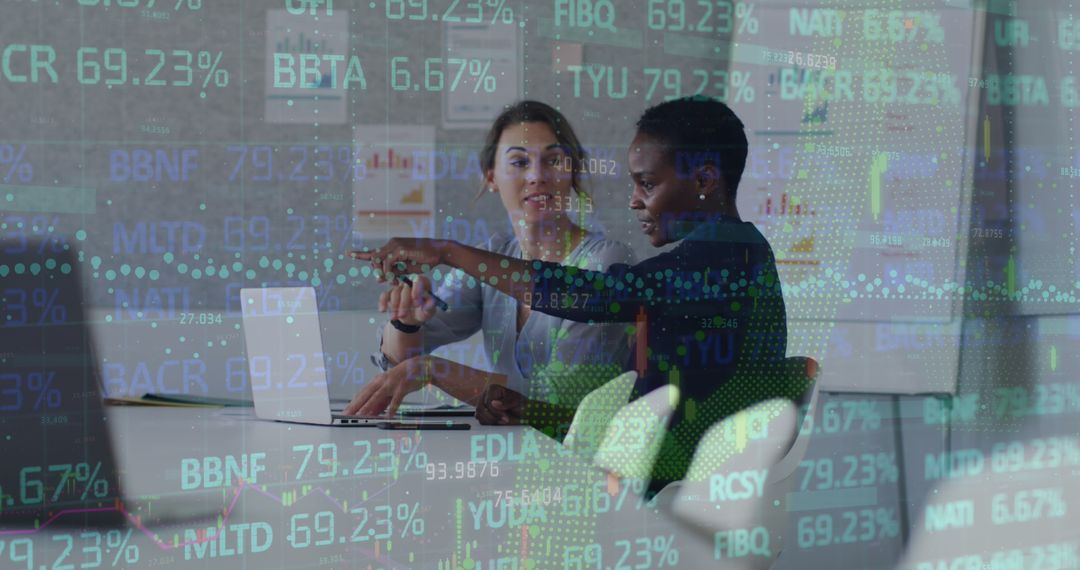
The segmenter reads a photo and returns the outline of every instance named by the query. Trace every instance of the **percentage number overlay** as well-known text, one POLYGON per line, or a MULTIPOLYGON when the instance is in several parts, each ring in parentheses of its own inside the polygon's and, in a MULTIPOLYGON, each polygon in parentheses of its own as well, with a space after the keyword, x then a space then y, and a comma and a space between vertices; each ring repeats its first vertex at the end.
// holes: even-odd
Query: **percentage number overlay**
POLYGON ((88 499, 99 499, 107 497, 109 492, 109 481, 98 477, 103 463, 99 462, 92 465, 86 462, 71 464, 58 464, 46 466, 28 466, 20 470, 18 496, 13 494, 6 499, 7 506, 21 505, 26 506, 58 502, 67 493, 78 496, 78 501, 84 501, 88 499))
POLYGON ((754 87, 749 84, 751 71, 731 71, 699 68, 688 70, 688 74, 678 68, 643 68, 648 86, 645 95, 645 100, 649 101, 662 94, 665 100, 677 99, 685 95, 711 95, 723 102, 754 102, 756 94, 754 87))
POLYGON ((32 411, 53 410, 60 407, 62 399, 61 391, 53 386, 55 372, 29 372, 24 374, 17 372, 8 372, 0 373, 0 412, 21 412, 28 405, 32 411), (29 393, 24 394, 23 385, 29 393))
POLYGON ((395 474, 408 471, 425 471, 429 461, 427 453, 418 449, 418 445, 410 438, 380 438, 374 442, 367 440, 356 440, 348 450, 349 458, 339 458, 339 447, 333 443, 295 445, 293 450, 299 463, 295 477, 296 481, 303 481, 307 477, 313 479, 340 478, 372 475, 395 474))
POLYGON ((315 514, 305 513, 294 514, 290 520, 289 532, 286 538, 291 546, 297 549, 326 546, 334 544, 354 543, 423 536, 426 526, 424 519, 418 516, 419 504, 414 502, 394 505, 378 505, 370 509, 364 506, 354 507, 349 510, 350 521, 339 521, 334 511, 321 511, 315 514))
POLYGON ((30 538, 18 538, 6 542, 0 532, 0 566, 7 567, 4 562, 19 563, 24 570, 38 570, 42 568, 77 568, 86 569, 102 567, 102 562, 107 561, 110 568, 129 568, 139 562, 140 556, 139 546, 128 542, 134 530, 129 528, 125 533, 119 529, 102 532, 87 530, 76 533, 53 534, 49 537, 51 543, 59 543, 59 555, 49 564, 40 559, 35 563, 34 541, 30 538))
POLYGON ((614 548, 608 548, 608 564, 605 566, 605 548, 600 543, 594 543, 584 547, 576 546, 565 547, 563 553, 563 568, 568 570, 603 569, 643 569, 678 567, 679 551, 674 546, 674 535, 652 537, 642 537, 631 540, 619 540, 614 543, 614 548), (616 561, 614 565, 609 564, 612 560, 616 561))
POLYGON ((895 509, 891 508, 877 508, 845 511, 837 513, 826 513, 801 517, 797 524, 797 536, 798 546, 804 549, 834 545, 859 543, 897 537, 899 533, 899 525, 895 509))
POLYGON ((469 89, 473 93, 478 93, 482 90, 487 93, 495 93, 497 86, 497 79, 490 71, 491 59, 442 58, 438 57, 424 59, 421 69, 410 70, 410 57, 400 56, 391 59, 390 70, 392 88, 396 91, 425 91, 440 92, 444 90, 455 91, 461 89, 469 89))
POLYGON ((156 0, 78 0, 78 5, 86 7, 103 7, 108 8, 113 6, 121 8, 160 9, 168 9, 171 3, 172 11, 177 12, 185 10, 194 12, 202 8, 202 0, 176 0, 175 4, 168 0, 164 0, 159 6, 156 0))
POLYGON ((9 327, 24 326, 30 324, 60 324, 67 321, 67 309, 65 305, 57 303, 58 288, 35 288, 31 289, 15 288, 7 288, 0 291, 0 315, 3 315, 3 321, 0 326, 9 327))
MULTIPOLYGON (((68 243, 63 234, 56 233, 56 229, 60 222, 57 216, 36 215, 28 218, 23 216, 10 215, 0 218, 0 230, 5 230, 6 247, 2 251, 6 254, 23 254, 31 250, 29 246, 32 239, 37 244, 36 251, 37 255, 43 255, 47 252, 56 253, 63 251, 69 247, 68 243)), ((45 259, 44 268, 51 271, 57 268, 55 260, 45 259)), ((12 269, 6 265, 0 265, 0 278, 7 276, 12 269)), ((40 271, 40 267, 36 267, 32 263, 28 270, 33 274, 40 271)), ((68 272, 70 268, 65 269, 66 264, 60 266, 62 272, 68 272)), ((18 265, 14 270, 18 272, 18 265)))
POLYGON ((228 145, 225 152, 236 158, 227 181, 267 182, 272 181, 305 182, 325 182, 337 180, 346 182, 364 179, 367 175, 367 166, 363 160, 363 151, 349 146, 336 146, 322 145, 311 147, 304 145, 296 145, 278 148, 266 145, 228 145))
POLYGON ((209 87, 224 88, 229 84, 229 71, 221 65, 223 52, 200 51, 194 52, 183 49, 164 50, 147 48, 143 51, 139 67, 142 71, 136 72, 129 64, 129 51, 118 47, 103 48, 84 46, 77 51, 76 57, 78 82, 83 85, 96 85, 103 82, 106 86, 139 85, 150 87, 183 87, 200 86, 200 97, 205 98, 209 87))
POLYGON ((864 453, 857 455, 846 455, 836 459, 827 457, 814 460, 805 460, 800 463, 800 468, 805 469, 800 485, 800 491, 842 489, 871 486, 886 483, 897 483, 899 474, 894 453, 864 453))
POLYGON ((759 20, 754 13, 754 5, 746 2, 733 2, 729 0, 703 1, 695 2, 689 14, 686 0, 649 0, 647 7, 647 24, 650 29, 674 32, 687 32, 729 34, 734 30, 743 35, 753 35, 758 33, 760 26, 759 20))
POLYGON ((1013 493, 998 493, 993 496, 991 507, 992 522, 997 525, 1005 524, 1022 523, 1045 518, 1061 518, 1067 514, 1067 504, 1061 488, 1037 488, 1021 490, 1013 493))
POLYGON ((432 2, 428 0, 386 0, 385 7, 385 15, 388 20, 430 21, 439 21, 455 23, 480 24, 494 24, 498 23, 509 24, 515 22, 515 15, 512 8, 505 5, 507 0, 486 0, 479 2, 460 3, 452 0, 445 9, 440 10, 431 6, 432 2))
POLYGON ((0 144, 0 171, 4 183, 20 182, 24 183, 28 183, 32 181, 34 173, 34 169, 32 164, 25 159, 26 145, 0 144))

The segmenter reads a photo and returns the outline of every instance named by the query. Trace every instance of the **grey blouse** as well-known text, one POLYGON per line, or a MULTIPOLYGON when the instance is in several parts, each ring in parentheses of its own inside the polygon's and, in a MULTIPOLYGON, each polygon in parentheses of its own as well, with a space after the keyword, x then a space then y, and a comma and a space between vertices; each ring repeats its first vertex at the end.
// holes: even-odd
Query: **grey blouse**
MULTIPOLYGON (((535 399, 558 401, 559 397, 552 398, 551 387, 561 381, 555 376, 570 374, 578 376, 570 381, 575 387, 562 391, 575 393, 562 396, 563 404, 576 404, 576 400, 621 372, 630 353, 625 324, 590 324, 561 319, 536 311, 531 312, 520 333, 516 333, 518 302, 498 290, 455 269, 445 273, 433 271, 433 280, 440 282, 435 293, 449 304, 449 311, 440 311, 422 327, 425 354, 443 345, 467 339, 478 331, 482 331, 490 372, 507 375, 509 388, 535 399)), ((635 255, 624 243, 606 239, 595 233, 588 233, 561 263, 599 272, 616 263, 634 264, 635 255)), ((496 233, 482 248, 502 255, 523 258, 516 237, 496 233)), ((383 327, 378 327, 379 343, 381 347, 383 327)), ((573 303, 573 299, 553 301, 573 303)))

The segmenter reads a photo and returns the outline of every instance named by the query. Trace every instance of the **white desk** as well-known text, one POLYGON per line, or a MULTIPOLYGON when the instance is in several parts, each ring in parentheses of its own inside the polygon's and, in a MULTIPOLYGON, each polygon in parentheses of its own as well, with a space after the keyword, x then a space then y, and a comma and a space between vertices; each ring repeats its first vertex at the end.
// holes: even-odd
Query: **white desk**
POLYGON ((336 428, 258 421, 249 410, 223 409, 110 408, 109 417, 127 496, 185 494, 207 517, 169 522, 151 506, 149 516, 122 529, 81 529, 63 525, 64 517, 29 535, 1 535, 0 568, 255 568, 631 568, 698 567, 712 556, 712 542, 688 532, 646 505, 624 485, 608 482, 604 474, 568 455, 554 442, 530 428, 475 427, 468 431, 387 431, 374 428, 336 428), (217 475, 215 457, 226 472, 231 461, 246 476, 244 480, 217 475), (532 505, 520 506, 525 491, 532 505), (33 564, 23 561, 32 547, 33 564))

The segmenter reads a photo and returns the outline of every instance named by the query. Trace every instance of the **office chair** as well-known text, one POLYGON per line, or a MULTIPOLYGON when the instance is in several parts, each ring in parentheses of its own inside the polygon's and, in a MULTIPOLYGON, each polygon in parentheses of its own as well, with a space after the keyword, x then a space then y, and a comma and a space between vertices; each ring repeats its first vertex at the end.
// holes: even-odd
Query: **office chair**
POLYGON ((764 510, 770 507, 761 500, 769 468, 779 460, 791 446, 798 430, 797 409, 789 399, 777 398, 759 403, 725 418, 707 431, 696 449, 685 479, 665 486, 650 502, 650 506, 668 515, 690 531, 684 534, 681 563, 694 567, 714 566, 723 560, 726 568, 768 568, 777 552, 770 544, 768 556, 741 551, 735 544, 751 545, 749 538, 764 521, 764 510))
MULTIPOLYGON (((820 366, 813 358, 798 356, 786 358, 786 363, 795 382, 794 392, 798 392, 798 381, 811 384, 804 389, 799 397, 793 400, 798 409, 796 437, 789 450, 770 470, 765 484, 767 489, 761 503, 765 506, 763 525, 769 529, 774 560, 778 559, 785 553, 784 546, 787 536, 789 513, 787 507, 789 493, 794 489, 798 479, 796 473, 805 456, 811 440, 810 433, 800 431, 807 417, 813 417, 820 400, 820 383, 816 380, 820 374, 820 366)), ((794 567, 798 567, 798 562, 793 562, 794 567)), ((798 549, 789 549, 796 553, 798 549)), ((790 542, 795 543, 794 536, 790 542)))
POLYGON ((981 447, 985 460, 956 464, 944 453, 937 463, 944 478, 933 483, 928 491, 922 516, 911 525, 912 536, 897 568, 943 567, 948 560, 952 567, 1017 568, 1036 567, 1041 560, 1044 567, 1077 567, 1076 539, 1080 515, 1072 505, 1080 504, 1080 486, 1076 485, 1075 468, 1080 439, 1071 434, 1063 436, 1031 437, 1005 436, 1007 441, 981 447))
POLYGON ((563 441, 563 447, 572 450, 578 456, 587 461, 591 461, 596 453, 611 422, 618 412, 629 400, 637 375, 637 371, 629 371, 618 376, 586 395, 579 404, 571 424, 563 441))
MULTIPOLYGON (((817 380, 820 373, 820 366, 813 358, 801 356, 787 357, 785 361, 788 368, 788 372, 793 380, 792 392, 800 395, 792 399, 798 410, 798 426, 802 426, 807 416, 812 417, 819 401, 820 386, 817 380)), ((810 441, 809 434, 797 437, 791 448, 781 461, 776 465, 770 474, 770 480, 775 484, 789 477, 797 468, 804 456, 810 441)))
POLYGON ((648 480, 651 474, 653 465, 660 450, 663 436, 674 412, 679 396, 678 387, 667 385, 651 392, 620 409, 611 420, 603 439, 593 458, 593 464, 621 478, 648 480))
POLYGON ((805 455, 810 436, 799 433, 807 414, 812 414, 817 404, 819 389, 816 379, 819 369, 817 362, 810 357, 789 357, 785 362, 787 381, 778 397, 754 405, 723 420, 707 432, 697 448, 686 479, 666 486, 652 501, 653 506, 683 522, 711 541, 721 532, 764 527, 770 535, 769 556, 750 556, 739 560, 739 567, 769 567, 782 551, 787 520, 786 496, 796 478, 792 476, 805 455), (726 475, 766 472, 759 496, 732 500, 724 497, 726 475))

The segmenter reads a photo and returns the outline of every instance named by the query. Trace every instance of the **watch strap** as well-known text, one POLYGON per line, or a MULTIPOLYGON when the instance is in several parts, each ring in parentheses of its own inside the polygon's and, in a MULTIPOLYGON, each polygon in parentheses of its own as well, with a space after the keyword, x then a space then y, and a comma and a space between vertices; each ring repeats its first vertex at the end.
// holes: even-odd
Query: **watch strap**
POLYGON ((408 334, 415 334, 421 330, 421 325, 412 325, 406 324, 401 321, 397 319, 394 319, 389 322, 394 328, 403 333, 408 334))

